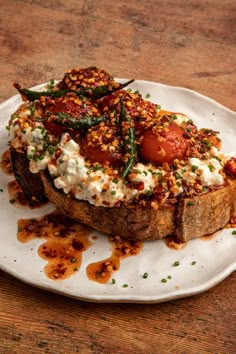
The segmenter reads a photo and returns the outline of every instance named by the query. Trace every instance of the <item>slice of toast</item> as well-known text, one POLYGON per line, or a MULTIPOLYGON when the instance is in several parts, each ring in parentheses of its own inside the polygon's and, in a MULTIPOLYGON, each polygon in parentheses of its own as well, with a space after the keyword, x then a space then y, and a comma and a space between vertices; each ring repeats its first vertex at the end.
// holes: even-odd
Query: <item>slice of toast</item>
POLYGON ((236 215, 236 179, 228 179, 227 185, 216 190, 190 198, 179 199, 176 205, 167 207, 161 207, 156 210, 150 207, 149 208, 136 205, 116 207, 99 207, 92 205, 85 201, 78 200, 70 197, 57 189, 53 186, 52 181, 47 173, 41 173, 41 178, 45 189, 45 193, 50 201, 54 203, 61 211, 72 218, 106 234, 117 235, 134 240, 153 240, 160 239, 169 235, 176 235, 180 241, 185 242, 191 239, 200 237, 207 234, 213 233, 218 230, 223 228, 228 222, 231 216, 236 215))

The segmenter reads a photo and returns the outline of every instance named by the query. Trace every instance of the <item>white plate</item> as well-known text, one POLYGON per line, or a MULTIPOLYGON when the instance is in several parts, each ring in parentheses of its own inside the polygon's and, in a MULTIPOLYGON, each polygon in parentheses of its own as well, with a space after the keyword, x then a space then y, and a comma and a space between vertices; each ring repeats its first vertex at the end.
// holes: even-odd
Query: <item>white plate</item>
MULTIPOLYGON (((170 250, 163 241, 146 242, 140 254, 121 261, 120 270, 113 274, 112 278, 117 279, 115 284, 108 283, 104 285, 88 280, 86 273, 86 266, 90 263, 105 259, 112 253, 106 236, 98 235, 98 239, 83 255, 82 265, 79 272, 64 281, 55 281, 48 279, 42 270, 46 263, 37 254, 38 246, 44 241, 36 239, 24 244, 17 241, 16 235, 17 219, 22 218, 35 217, 45 214, 53 209, 51 205, 31 211, 17 208, 10 204, 8 200, 7 183, 11 179, 0 171, 0 188, 4 190, 0 194, 0 218, 1 222, 0 235, 0 266, 3 270, 24 281, 38 287, 86 301, 151 303, 160 302, 196 294, 207 290, 221 281, 236 269, 236 238, 232 233, 232 229, 226 229, 219 233, 213 238, 207 241, 196 239, 189 242, 186 247, 181 250, 170 250), (172 277, 165 283, 161 283, 162 278, 172 277), (172 265, 175 261, 181 262, 177 268, 172 265), (148 272, 148 278, 143 278, 144 272, 148 272), (125 289, 122 284, 129 284, 125 289), (196 262, 195 266, 190 264, 196 262)), ((199 127, 206 127, 221 131, 224 152, 236 151, 235 141, 236 127, 236 114, 212 100, 191 90, 143 81, 136 81, 131 87, 140 91, 143 95, 150 94, 150 100, 161 105, 163 109, 187 113, 199 127)), ((0 151, 1 155, 7 148, 7 134, 5 127, 10 116, 21 102, 20 96, 16 95, 0 105, 0 151)), ((33 89, 41 89, 43 85, 41 85, 33 89)))

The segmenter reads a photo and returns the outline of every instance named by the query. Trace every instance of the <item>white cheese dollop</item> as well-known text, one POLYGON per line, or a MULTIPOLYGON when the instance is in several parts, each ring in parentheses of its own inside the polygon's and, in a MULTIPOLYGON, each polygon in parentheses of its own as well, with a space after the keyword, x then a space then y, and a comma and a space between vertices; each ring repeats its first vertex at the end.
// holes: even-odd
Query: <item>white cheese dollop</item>
POLYGON ((222 174, 221 173, 222 169, 222 165, 221 164, 216 158, 212 158, 205 160, 201 160, 197 158, 190 158, 188 161, 188 166, 189 164, 191 170, 195 169, 193 173, 192 171, 189 176, 192 178, 200 180, 202 185, 208 186, 213 185, 221 185, 224 183, 224 179, 222 174))

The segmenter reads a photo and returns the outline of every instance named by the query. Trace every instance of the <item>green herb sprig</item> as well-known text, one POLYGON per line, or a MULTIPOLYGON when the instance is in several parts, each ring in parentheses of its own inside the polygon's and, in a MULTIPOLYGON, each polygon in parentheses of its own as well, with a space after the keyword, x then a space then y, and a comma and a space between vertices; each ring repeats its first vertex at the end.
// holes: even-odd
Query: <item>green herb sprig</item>
POLYGON ((129 115, 127 113, 126 109, 125 109, 123 100, 121 97, 120 102, 120 123, 124 144, 125 153, 129 156, 124 166, 121 174, 124 179, 126 178, 134 164, 136 160, 137 154, 137 145, 135 141, 135 130, 133 121, 129 115), (129 126, 127 130, 122 128, 123 123, 127 123, 125 122, 129 123, 129 126))

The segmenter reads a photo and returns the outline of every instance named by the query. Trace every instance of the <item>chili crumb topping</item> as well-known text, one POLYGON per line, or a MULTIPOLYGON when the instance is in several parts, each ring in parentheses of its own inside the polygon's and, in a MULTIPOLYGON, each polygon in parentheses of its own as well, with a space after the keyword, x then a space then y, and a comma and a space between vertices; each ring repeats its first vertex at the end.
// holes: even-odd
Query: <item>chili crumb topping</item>
POLYGON ((48 86, 47 91, 37 92, 25 89, 18 84, 14 84, 25 102, 11 117, 8 127, 11 146, 26 152, 31 172, 36 173, 42 170, 48 169, 56 187, 65 193, 98 206, 119 206, 123 204, 145 205, 157 210, 162 205, 174 205, 181 198, 202 194, 224 186, 227 175, 235 178, 235 156, 225 156, 220 152, 221 142, 216 131, 209 129, 198 129, 191 119, 182 113, 165 111, 158 104, 150 102, 141 93, 125 87, 131 82, 119 83, 106 71, 95 67, 77 68, 67 71, 61 81, 48 86))

